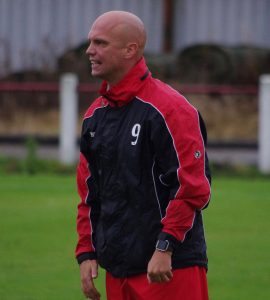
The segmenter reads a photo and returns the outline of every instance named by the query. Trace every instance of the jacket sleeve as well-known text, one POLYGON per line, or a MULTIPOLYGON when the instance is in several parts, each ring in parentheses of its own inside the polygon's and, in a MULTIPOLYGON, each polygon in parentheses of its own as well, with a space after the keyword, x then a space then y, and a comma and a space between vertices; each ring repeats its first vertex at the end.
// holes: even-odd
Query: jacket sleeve
POLYGON ((206 137, 205 127, 203 126, 203 122, 199 114, 195 108, 188 103, 179 107, 175 107, 162 113, 162 126, 163 133, 161 138, 160 128, 156 128, 153 139, 154 139, 156 160, 163 173, 159 176, 160 181, 170 190, 169 197, 170 198, 161 222, 163 226, 162 232, 159 236, 160 239, 168 239, 174 242, 179 241, 183 242, 188 231, 192 228, 196 213, 206 207, 210 198, 210 176, 207 157, 205 150, 205 142, 203 137, 206 137))
POLYGON ((89 193, 88 181, 91 177, 91 174, 89 170, 88 163, 86 159, 82 153, 80 153, 80 158, 79 163, 77 169, 77 186, 79 195, 81 200, 79 204, 78 204, 77 225, 78 241, 75 253, 78 263, 80 263, 87 259, 96 259, 96 255, 94 246, 92 240, 92 224, 90 219, 91 211, 91 207, 88 205, 87 200, 89 193))

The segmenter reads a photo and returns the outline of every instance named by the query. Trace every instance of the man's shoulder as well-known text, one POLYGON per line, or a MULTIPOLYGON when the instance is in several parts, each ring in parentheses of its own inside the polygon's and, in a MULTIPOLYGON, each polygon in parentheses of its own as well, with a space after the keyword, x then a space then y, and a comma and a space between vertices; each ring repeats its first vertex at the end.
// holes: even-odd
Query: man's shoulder
POLYGON ((106 105, 104 105, 104 100, 102 96, 101 96, 97 98, 91 103, 91 104, 86 111, 84 115, 84 119, 87 118, 91 117, 97 109, 102 108, 106 105))
POLYGON ((178 91, 168 84, 164 82, 157 79, 153 78, 149 83, 148 87, 142 95, 143 100, 144 100, 158 109, 164 112, 176 109, 177 108, 179 109, 180 107, 193 110, 194 108, 186 98, 178 91))

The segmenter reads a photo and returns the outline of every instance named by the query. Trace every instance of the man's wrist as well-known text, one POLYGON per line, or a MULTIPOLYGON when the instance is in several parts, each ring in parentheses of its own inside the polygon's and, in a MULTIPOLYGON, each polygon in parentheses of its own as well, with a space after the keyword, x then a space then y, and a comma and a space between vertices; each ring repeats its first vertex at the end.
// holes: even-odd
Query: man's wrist
POLYGON ((156 250, 165 252, 166 251, 174 252, 175 248, 176 249, 179 242, 175 237, 170 234, 169 234, 165 232, 160 232, 156 245, 156 250))
POLYGON ((96 260, 97 258, 97 256, 95 252, 87 252, 79 254, 76 258, 79 265, 80 264, 84 261, 87 260, 96 260))
POLYGON ((173 252, 168 250, 166 251, 162 251, 155 249, 155 253, 158 253, 160 255, 165 255, 171 257, 172 257, 173 252))
POLYGON ((161 252, 173 252, 173 248, 169 240, 163 240, 159 239, 156 244, 156 250, 157 250, 161 252))

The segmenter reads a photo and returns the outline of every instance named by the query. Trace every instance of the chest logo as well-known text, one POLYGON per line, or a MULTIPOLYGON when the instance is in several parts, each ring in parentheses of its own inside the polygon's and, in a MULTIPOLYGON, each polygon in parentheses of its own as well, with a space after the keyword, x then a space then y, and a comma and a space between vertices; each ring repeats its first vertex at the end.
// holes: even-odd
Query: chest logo
POLYGON ((95 136, 95 132, 90 131, 89 133, 91 138, 93 138, 95 136))
POLYGON ((141 128, 141 125, 137 123, 137 124, 134 125, 131 132, 133 138, 134 137, 135 138, 132 142, 131 140, 131 145, 136 145, 138 140, 141 128))
POLYGON ((194 157, 197 159, 201 157, 201 152, 198 150, 197 149, 194 153, 194 157))

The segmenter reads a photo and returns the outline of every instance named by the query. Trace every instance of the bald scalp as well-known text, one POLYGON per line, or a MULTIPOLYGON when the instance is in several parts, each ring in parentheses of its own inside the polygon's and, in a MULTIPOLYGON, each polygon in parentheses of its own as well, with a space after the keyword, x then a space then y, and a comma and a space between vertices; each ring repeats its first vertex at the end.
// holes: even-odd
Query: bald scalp
POLYGON ((144 25, 140 18, 133 14, 129 12, 123 11, 110 11, 103 14, 97 18, 92 27, 97 26, 101 26, 109 31, 117 38, 126 44, 131 43, 136 43, 138 46, 138 54, 141 56, 144 50, 146 42, 146 33, 144 25))

